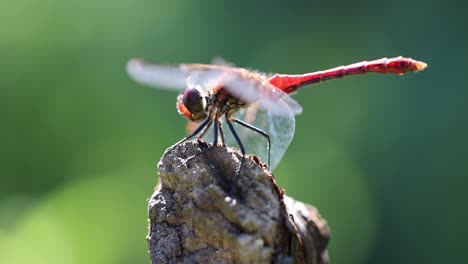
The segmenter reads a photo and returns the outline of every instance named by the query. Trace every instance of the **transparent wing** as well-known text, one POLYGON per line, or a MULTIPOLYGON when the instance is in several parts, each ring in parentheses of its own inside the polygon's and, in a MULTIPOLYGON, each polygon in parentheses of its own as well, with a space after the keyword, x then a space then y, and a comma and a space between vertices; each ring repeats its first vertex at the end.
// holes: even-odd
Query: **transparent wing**
POLYGON ((130 77, 137 82, 148 86, 160 88, 166 88, 172 90, 182 90, 186 88, 186 80, 189 74, 183 71, 177 66, 172 66, 152 64, 146 62, 140 59, 131 59, 127 64, 127 71, 130 77))
POLYGON ((228 72, 232 72, 235 76, 235 68, 225 65, 192 64, 182 64, 174 66, 155 64, 149 63, 139 59, 131 59, 127 64, 127 71, 130 77, 137 82, 151 87, 164 88, 181 91, 187 88, 187 85, 199 86, 202 90, 207 90, 219 84, 222 80, 221 76, 226 76, 228 72))
POLYGON ((220 85, 223 85, 223 76, 227 76, 231 74, 235 74, 234 68, 223 66, 218 65, 196 64, 181 64, 181 68, 183 71, 188 73, 188 77, 186 79, 186 85, 189 87, 197 87, 204 91, 212 90, 214 88, 220 85))
MULTIPOLYGON (((286 104, 292 113, 294 115, 298 115, 302 113, 303 111, 303 109, 301 105, 297 102, 289 95, 280 90, 281 94, 282 93, 281 97, 282 96, 280 100, 282 101, 281 104, 286 104)), ((277 89, 276 86, 275 89, 277 89)))
POLYGON ((140 59, 131 59, 127 65, 127 71, 131 78, 139 83, 150 86, 160 88, 165 88, 178 91, 183 90, 188 86, 197 86, 202 90, 209 90, 217 86, 221 85, 233 95, 248 103, 256 103, 258 102, 270 111, 282 111, 282 107, 279 104, 279 99, 286 103, 294 114, 298 114, 302 112, 301 106, 281 90, 269 83, 263 75, 240 68, 231 67, 225 63, 218 61, 218 65, 198 64, 181 64, 177 66, 172 66, 153 64, 148 63, 140 59))
MULTIPOLYGON (((240 111, 232 116, 260 129, 265 132, 270 136, 271 144, 271 152, 270 170, 272 170, 277 166, 291 142, 293 138, 295 130, 295 119, 293 113, 285 101, 279 100, 278 107, 282 110, 274 111, 270 111, 260 103, 254 104, 247 108, 240 111)), ((260 157, 262 162, 267 163, 268 159, 268 150, 267 152, 268 143, 267 139, 260 134, 252 130, 233 122, 235 129, 238 134, 247 154, 254 154, 260 157)), ((225 137, 225 142, 227 146, 233 146, 238 148, 239 146, 228 127, 224 122, 222 125, 225 137)), ((205 137, 205 141, 210 142, 214 139, 213 128, 211 128, 205 137)))

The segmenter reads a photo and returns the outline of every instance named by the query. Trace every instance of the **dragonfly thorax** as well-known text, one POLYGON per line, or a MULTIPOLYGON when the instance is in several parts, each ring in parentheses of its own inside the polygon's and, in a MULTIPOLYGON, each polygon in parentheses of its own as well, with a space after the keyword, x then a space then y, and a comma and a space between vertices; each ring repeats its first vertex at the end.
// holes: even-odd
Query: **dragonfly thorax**
POLYGON ((216 95, 217 101, 216 99, 214 103, 217 108, 221 110, 222 113, 228 113, 229 115, 234 113, 240 109, 248 106, 248 104, 242 100, 232 95, 224 89, 220 89, 220 90, 217 97, 216 95))

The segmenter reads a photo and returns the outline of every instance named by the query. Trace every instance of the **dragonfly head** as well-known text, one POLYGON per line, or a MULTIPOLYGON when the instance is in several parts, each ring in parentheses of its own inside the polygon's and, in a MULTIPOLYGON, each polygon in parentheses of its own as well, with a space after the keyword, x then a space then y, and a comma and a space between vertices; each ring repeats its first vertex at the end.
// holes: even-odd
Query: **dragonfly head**
POLYGON ((183 115, 190 120, 195 122, 199 122, 207 118, 207 112, 205 111, 206 107, 206 98, 202 94, 201 90, 197 87, 187 87, 178 97, 177 106, 179 113, 183 115))

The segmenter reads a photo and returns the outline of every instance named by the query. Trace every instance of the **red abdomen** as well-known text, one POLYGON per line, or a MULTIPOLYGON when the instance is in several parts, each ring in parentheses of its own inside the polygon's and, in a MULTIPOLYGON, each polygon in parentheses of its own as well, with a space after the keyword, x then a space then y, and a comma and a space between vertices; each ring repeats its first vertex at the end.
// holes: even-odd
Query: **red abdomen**
POLYGON ((410 58, 406 58, 399 56, 401 57, 390 58, 386 58, 370 61, 365 61, 345 66, 341 66, 331 69, 298 75, 276 74, 268 79, 269 82, 285 92, 290 93, 303 86, 320 82, 332 79, 340 78, 351 75, 365 74, 369 72, 382 73, 391 73, 400 75, 407 72, 414 72, 422 70, 428 65, 426 63, 414 60, 410 58))

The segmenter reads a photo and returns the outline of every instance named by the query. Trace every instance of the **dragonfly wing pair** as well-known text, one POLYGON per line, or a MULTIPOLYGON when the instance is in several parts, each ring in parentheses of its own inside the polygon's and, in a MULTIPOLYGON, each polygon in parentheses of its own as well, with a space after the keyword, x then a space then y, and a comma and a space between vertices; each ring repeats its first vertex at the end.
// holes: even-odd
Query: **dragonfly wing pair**
MULTIPOLYGON (((249 107, 241 109, 232 116, 254 126, 269 134, 271 141, 271 154, 270 171, 278 164, 292 140, 295 128, 294 115, 302 113, 302 107, 286 93, 269 83, 266 76, 260 73, 252 72, 241 68, 237 68, 226 65, 188 64, 181 64, 177 66, 167 66, 147 63, 138 59, 132 59, 127 66, 127 71, 134 80, 142 84, 158 88, 182 91, 189 86, 197 87, 207 95, 210 95, 214 88, 221 86, 233 96, 247 103, 249 107)), ((237 125, 236 129, 245 148, 247 153, 259 155, 262 161, 267 162, 267 140, 253 130, 237 125)), ((226 139, 227 146, 237 146, 237 143, 231 133, 225 133, 226 139)), ((211 139, 213 135, 211 129, 205 138, 211 139)))

